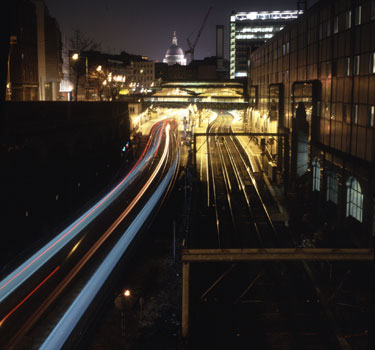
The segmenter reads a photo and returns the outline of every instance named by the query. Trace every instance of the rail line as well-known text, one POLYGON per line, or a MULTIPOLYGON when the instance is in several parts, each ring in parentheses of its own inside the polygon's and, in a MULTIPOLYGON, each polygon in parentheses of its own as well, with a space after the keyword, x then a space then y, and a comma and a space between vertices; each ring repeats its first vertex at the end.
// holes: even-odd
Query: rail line
MULTIPOLYGON (((212 203, 215 212, 217 236, 219 247, 273 247, 278 246, 279 240, 277 233, 254 177, 251 165, 242 148, 234 136, 211 136, 207 135, 208 147, 208 170, 209 175, 207 182, 212 190, 207 192, 212 194, 212 203)), ((218 117, 208 128, 208 133, 231 132, 231 118, 218 117)))

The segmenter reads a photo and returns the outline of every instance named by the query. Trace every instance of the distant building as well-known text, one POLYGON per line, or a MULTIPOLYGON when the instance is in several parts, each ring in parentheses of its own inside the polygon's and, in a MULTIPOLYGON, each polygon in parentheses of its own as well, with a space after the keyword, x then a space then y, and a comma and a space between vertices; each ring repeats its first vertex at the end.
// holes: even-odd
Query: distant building
POLYGON ((180 64, 178 65, 186 65, 186 59, 184 54, 184 50, 180 47, 178 46, 176 32, 174 32, 172 41, 172 45, 170 46, 166 52, 165 57, 162 62, 169 64, 168 65, 180 64))
POLYGON ((75 98, 75 90, 78 90, 78 100, 115 100, 119 99, 119 95, 125 95, 137 93, 145 93, 155 85, 155 63, 148 60, 146 56, 132 55, 122 51, 120 55, 107 54, 96 51, 84 51, 80 53, 77 60, 73 60, 73 52, 68 52, 70 70, 69 74, 73 86, 73 97, 75 98))
POLYGON ((62 53, 62 47, 61 34, 56 20, 49 15, 49 12, 43 0, 31 0, 35 5, 36 10, 37 30, 38 70, 39 94, 39 100, 57 100, 59 91, 59 84, 61 79, 62 53))
POLYGON ((221 63, 222 69, 218 70, 218 58, 214 56, 212 57, 206 57, 202 60, 194 60, 186 66, 182 66, 177 64, 169 66, 165 63, 156 63, 155 66, 156 73, 154 78, 164 81, 181 81, 185 80, 190 81, 209 81, 216 80, 220 81, 228 79, 227 72, 228 74, 229 63, 227 60, 221 59, 221 63))
POLYGON ((10 50, 8 60, 7 90, 6 99, 19 101, 30 100, 38 100, 39 93, 38 90, 38 64, 37 41, 37 34, 36 13, 35 6, 28 0, 17 0, 14 6, 14 10, 11 14, 12 17, 10 21, 11 26, 10 31, 10 50))
POLYGON ((247 77, 247 72, 249 64, 249 54, 262 45, 276 33, 283 29, 285 25, 303 13, 303 11, 293 10, 295 11, 277 11, 247 12, 233 12, 230 21, 230 79, 243 77, 247 77))
POLYGON ((12 14, 10 35, 11 34, 10 42, 11 46, 8 65, 9 69, 7 85, 7 99, 20 101, 37 100, 57 100, 59 95, 59 85, 61 78, 61 67, 62 63, 61 52, 62 48, 61 39, 61 34, 56 20, 50 16, 47 8, 42 0, 15 0, 15 10, 12 14))
POLYGON ((155 76, 155 65, 154 61, 143 60, 141 61, 132 61, 128 67, 127 76, 127 86, 139 90, 144 89, 148 89, 154 86, 155 76))

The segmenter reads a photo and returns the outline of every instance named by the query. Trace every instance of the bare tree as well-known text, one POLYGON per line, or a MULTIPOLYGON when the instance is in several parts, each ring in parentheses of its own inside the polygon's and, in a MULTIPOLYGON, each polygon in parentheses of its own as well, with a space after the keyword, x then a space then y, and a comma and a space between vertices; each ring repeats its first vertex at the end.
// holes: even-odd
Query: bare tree
POLYGON ((87 69, 87 58, 82 57, 83 52, 95 50, 99 49, 100 44, 96 42, 90 38, 83 32, 79 29, 73 29, 71 37, 69 39, 69 49, 72 54, 76 54, 73 58, 73 60, 70 56, 71 67, 75 77, 75 101, 77 101, 78 95, 78 91, 79 81, 80 77, 84 75, 87 69))
POLYGON ((97 50, 100 46, 100 44, 96 42, 92 39, 86 36, 86 34, 79 29, 73 29, 71 37, 69 39, 69 46, 70 50, 78 53, 80 52, 92 50, 97 50))

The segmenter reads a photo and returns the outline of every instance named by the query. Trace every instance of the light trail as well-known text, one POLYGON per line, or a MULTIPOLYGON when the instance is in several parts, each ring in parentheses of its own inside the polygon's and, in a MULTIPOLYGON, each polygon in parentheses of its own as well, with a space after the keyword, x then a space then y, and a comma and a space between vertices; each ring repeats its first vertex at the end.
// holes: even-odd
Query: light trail
MULTIPOLYGON (((160 124, 155 124, 150 133, 150 137, 142 154, 128 174, 102 199, 95 205, 79 218, 65 230, 42 248, 24 263, 16 269, 9 275, 0 282, 0 302, 1 302, 44 264, 50 259, 85 228, 89 224, 110 204, 107 201, 116 199, 134 178, 137 174, 148 162, 152 157, 145 158, 151 145, 152 135, 160 128, 160 124), (28 272, 25 277, 23 273, 28 272)), ((156 148, 154 145, 155 151, 155 155, 160 143, 160 137, 156 148)))
POLYGON ((48 279, 49 279, 59 270, 60 266, 57 266, 44 280, 27 295, 23 300, 6 315, 0 322, 0 328, 8 318, 20 307, 37 291, 40 287, 46 283, 48 279))
MULTIPOLYGON (((178 164, 178 156, 174 162, 168 172, 151 197, 130 225, 93 275, 55 327, 40 347, 41 350, 61 349, 87 309, 105 282, 108 278, 128 247, 151 213, 168 187, 178 164)), ((166 125, 166 145, 157 168, 154 172, 154 178, 160 170, 167 156, 169 147, 170 139, 169 135, 170 125, 166 125)), ((143 187, 148 187, 150 183, 143 187)))
MULTIPOLYGON (((69 273, 58 285, 53 291, 48 298, 47 297, 34 313, 29 317, 24 326, 19 329, 12 339, 9 344, 15 346, 19 340, 21 338, 27 333, 43 313, 61 293, 81 270, 108 238, 122 222, 124 219, 139 201, 151 184, 154 179, 157 175, 167 155, 169 147, 169 133, 170 127, 168 123, 166 129, 168 142, 165 146, 162 157, 159 161, 158 165, 142 188, 131 202, 121 214, 85 254, 69 273)), ((162 133, 159 134, 156 152, 159 150, 162 133)))

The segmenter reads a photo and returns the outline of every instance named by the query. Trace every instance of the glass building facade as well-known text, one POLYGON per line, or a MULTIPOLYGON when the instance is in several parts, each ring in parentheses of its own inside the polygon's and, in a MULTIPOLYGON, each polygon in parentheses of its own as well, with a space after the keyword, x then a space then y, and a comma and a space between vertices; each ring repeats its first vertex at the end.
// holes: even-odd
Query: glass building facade
POLYGON ((249 64, 249 53, 261 46, 276 33, 283 29, 286 24, 299 16, 303 11, 296 11, 280 11, 244 12, 233 12, 231 16, 230 25, 230 78, 247 77, 247 73, 249 64))
POLYGON ((248 84, 250 97, 249 130, 256 132, 263 130, 267 132, 287 131, 291 133, 290 144, 290 186, 308 183, 306 193, 313 198, 313 204, 338 230, 337 240, 350 238, 359 247, 369 247, 375 234, 375 123, 375 0, 357 0, 349 2, 342 0, 318 1, 302 16, 288 25, 265 44, 250 55, 251 63, 248 72, 248 84))

